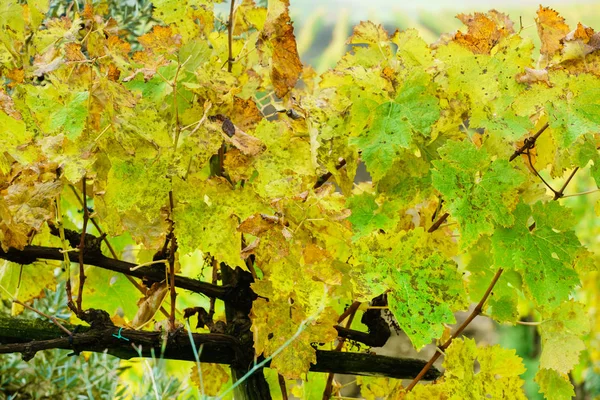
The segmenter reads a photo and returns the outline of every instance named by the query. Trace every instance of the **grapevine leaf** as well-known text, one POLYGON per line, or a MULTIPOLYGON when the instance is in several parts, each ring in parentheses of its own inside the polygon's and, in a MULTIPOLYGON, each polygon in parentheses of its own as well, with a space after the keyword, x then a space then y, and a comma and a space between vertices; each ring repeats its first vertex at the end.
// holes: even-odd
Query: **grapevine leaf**
POLYGON ((65 131, 67 136, 72 140, 76 139, 83 131, 88 114, 87 102, 89 95, 87 91, 73 94, 69 102, 52 115, 51 119, 50 128, 55 129, 62 127, 65 131))
POLYGON ((240 222, 256 212, 267 212, 271 211, 248 189, 234 190, 223 178, 216 178, 209 180, 202 180, 196 176, 190 176, 186 181, 173 177, 173 192, 177 203, 174 211, 175 231, 182 252, 186 254, 198 249, 215 257, 218 261, 227 263, 231 267, 238 266, 245 269, 246 265, 239 254, 242 249, 241 235, 237 229, 240 222))
POLYGON ((569 213, 557 203, 538 203, 532 208, 522 203, 517 206, 514 214, 516 222, 512 228, 497 227, 492 237, 492 245, 495 263, 499 267, 506 268, 518 271, 522 276, 526 287, 533 298, 540 307, 551 309, 567 299, 570 292, 579 282, 579 278, 573 267, 576 255, 581 246, 576 236, 570 229, 569 213), (535 227, 530 231, 530 216, 535 222, 535 227))
POLYGON ((457 270, 455 263, 446 259, 436 251, 437 243, 420 228, 416 230, 397 234, 375 234, 362 238, 356 243, 357 249, 356 255, 362 264, 358 268, 361 273, 355 278, 358 291, 373 297, 380 294, 387 289, 389 306, 399 325, 409 337, 416 348, 420 348, 427 344, 434 338, 440 337, 443 331, 443 324, 456 322, 452 311, 466 306, 466 299, 462 277, 457 270))
POLYGON ((451 215, 458 220, 460 226, 462 243, 463 247, 469 247, 474 244, 481 235, 489 235, 493 233, 495 225, 507 227, 514 223, 512 212, 518 200, 517 192, 519 187, 524 181, 522 174, 510 166, 506 160, 497 160, 490 162, 489 157, 484 149, 478 149, 469 141, 458 142, 450 141, 440 149, 441 160, 432 162, 436 169, 432 171, 432 180, 434 187, 440 191, 448 203, 448 209, 451 215))
POLYGON ((306 316, 300 309, 290 305, 287 299, 275 299, 271 298, 268 302, 260 298, 253 303, 251 318, 252 322, 252 329, 257 339, 255 343, 256 353, 266 356, 274 356, 270 366, 282 375, 288 379, 296 379, 308 373, 311 363, 316 363, 316 350, 309 344, 313 341, 329 342, 337 337, 337 332, 333 327, 337 322, 337 315, 332 309, 327 308, 320 314, 316 320, 305 320, 306 316))
POLYGON ((551 82, 563 91, 554 101, 550 101, 545 105, 549 116, 549 122, 559 146, 567 148, 573 144, 579 137, 588 133, 596 133, 600 128, 600 87, 597 77, 587 74, 580 75, 576 81, 572 80, 570 75, 561 72, 551 75, 551 82))
POLYGON ((377 46, 379 46, 388 42, 389 38, 388 34, 385 30, 381 24, 377 25, 370 21, 362 21, 360 24, 354 27, 353 34, 347 41, 347 44, 367 44, 377 46))
POLYGON ((356 239, 369 234, 376 229, 381 229, 385 231, 393 229, 398 222, 398 214, 399 210, 396 202, 383 200, 379 205, 376 201, 375 195, 365 192, 348 198, 347 203, 347 207, 352 211, 352 215, 347 219, 352 223, 355 234, 353 239, 356 239))
MULTIPOLYGON (((13 296, 22 302, 27 303, 36 298, 42 297, 44 288, 52 289, 57 286, 57 280, 54 274, 53 269, 41 263, 35 263, 31 265, 21 265, 3 260, 0 264, 0 285, 7 290, 13 296)), ((21 305, 14 304, 13 309, 13 314, 20 314, 24 309, 21 305)), ((6 299, 7 294, 4 290, 0 290, 0 298, 6 299)), ((13 300, 9 296, 8 300, 13 300)))
POLYGON ((433 63, 433 57, 431 53, 431 50, 428 45, 419 35, 416 29, 411 28, 394 34, 391 41, 398 46, 396 57, 400 59, 405 66, 409 68, 414 67, 418 67, 425 68, 429 66, 433 63))
POLYGON ((531 127, 531 123, 523 111, 513 105, 514 101, 518 99, 524 91, 524 86, 516 81, 515 75, 521 73, 524 68, 530 66, 533 45, 529 42, 522 39, 517 35, 513 35, 502 41, 497 45, 498 49, 489 54, 474 54, 468 49, 454 42, 439 48, 436 54, 437 58, 444 63, 442 71, 447 75, 447 89, 451 94, 455 93, 461 101, 465 101, 470 118, 469 122, 470 126, 485 128, 491 133, 512 139, 516 139, 523 136, 531 127))
POLYGON ((543 393, 547 399, 558 400, 570 400, 574 398, 575 394, 573 386, 569 380, 568 376, 561 374, 553 369, 540 369, 535 376, 535 382, 537 382, 540 387, 539 393, 543 393))
POLYGON ((168 194, 171 188, 167 173, 167 164, 162 160, 145 160, 138 157, 124 160, 120 159, 111 160, 112 166, 108 176, 106 193, 103 197, 105 206, 119 214, 135 211, 139 211, 146 221, 153 221, 161 212, 161 208, 168 203, 168 194))
POLYGON ((456 42, 466 47, 476 54, 489 54, 492 48, 502 39, 514 32, 512 23, 506 14, 500 13, 492 9, 488 14, 476 13, 472 15, 460 14, 456 17, 463 22, 468 28, 468 32, 464 34, 460 31, 457 32, 454 38, 456 42))
POLYGON ((217 396, 221 392, 222 388, 230 379, 230 374, 221 364, 205 363, 200 363, 200 373, 198 370, 198 365, 193 366, 190 373, 190 380, 195 387, 202 391, 203 394, 209 396, 217 396))
POLYGON ((542 7, 540 4, 537 14, 536 22, 541 43, 541 48, 540 53, 550 58, 557 52, 562 49, 563 45, 561 41, 563 38, 570 30, 563 17, 562 17, 554 10, 548 7, 542 7))
POLYGON ((544 316, 544 320, 540 327, 540 333, 542 340, 542 353, 540 357, 540 369, 551 369, 556 371, 561 374, 568 374, 577 364, 579 360, 579 353, 585 349, 585 345, 583 341, 580 337, 590 332, 590 322, 583 304, 572 301, 567 301, 563 303, 548 316, 544 316))
POLYGON ((283 98, 295 85, 302 70, 302 65, 300 61, 295 39, 291 22, 288 12, 289 4, 289 0, 277 0, 269 2, 266 20, 260 39, 257 46, 260 50, 265 42, 270 48, 272 57, 270 75, 271 81, 274 87, 275 93, 278 97, 283 98))
POLYGON ((362 158, 374 180, 379 180, 388 172, 402 148, 409 148, 415 135, 429 136, 432 124, 439 118, 440 112, 437 98, 433 94, 433 89, 430 83, 431 77, 425 73, 416 73, 405 82, 394 101, 383 103, 373 109, 369 116, 368 128, 360 133, 358 137, 351 139, 351 143, 359 147, 362 151, 362 158))

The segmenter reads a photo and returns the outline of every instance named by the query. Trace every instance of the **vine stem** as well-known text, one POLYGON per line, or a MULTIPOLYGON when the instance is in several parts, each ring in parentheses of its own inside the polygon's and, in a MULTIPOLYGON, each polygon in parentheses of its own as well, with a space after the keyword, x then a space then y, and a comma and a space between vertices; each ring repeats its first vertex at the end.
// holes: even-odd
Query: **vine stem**
POLYGON ((281 390, 282 396, 282 400, 288 400, 287 387, 286 388, 285 378, 280 374, 278 374, 278 382, 281 390))
POLYGON ((82 300, 84 284, 86 279, 84 268, 85 237, 89 218, 89 211, 87 205, 86 178, 86 175, 82 179, 83 212, 83 225, 82 232, 80 240, 79 249, 79 287, 78 296, 76 302, 77 306, 76 313, 78 316, 82 311, 82 300))
POLYGON ((235 0, 231 0, 229 17, 228 26, 228 72, 231 73, 233 64, 233 48, 232 50, 234 20, 233 20, 235 8, 235 0))
MULTIPOLYGON (((319 177, 315 184, 314 183, 313 189, 317 189, 322 186, 332 177, 333 173, 332 172, 328 172, 323 175, 319 177)), ((347 164, 346 160, 342 158, 336 166, 336 170, 340 170, 342 168, 347 164)))
POLYGON ((559 200, 557 199, 564 197, 564 191, 569 183, 570 183, 575 174, 579 169, 579 167, 576 167, 572 172, 563 185, 559 191, 555 193, 554 201, 555 200, 559 200))
POLYGON ((55 200, 56 210, 56 215, 59 231, 59 236, 61 240, 62 247, 61 252, 63 255, 63 260, 66 268, 67 276, 65 287, 67 298, 67 304, 69 308, 73 311, 75 309, 72 296, 71 279, 71 262, 69 256, 69 251, 67 247, 62 219, 62 211, 60 205, 61 200, 59 195, 55 200))
MULTIPOLYGON (((338 323, 342 321, 348 316, 348 320, 345 327, 349 329, 351 325, 355 315, 361 303, 356 301, 351 304, 351 305, 339 318, 338 323)), ((325 400, 329 400, 332 394, 334 373, 329 373, 322 399, 325 400)), ((343 349, 346 339, 345 337, 341 337, 334 351, 340 351, 343 349)))
POLYGON ((436 351, 429 361, 420 372, 413 380, 405 390, 409 393, 423 377, 442 353, 444 351, 448 348, 454 339, 457 338, 472 321, 476 317, 481 313, 484 305, 491 293, 495 285, 503 272, 503 268, 499 268, 496 273, 482 298, 468 317, 459 327, 454 333, 442 346, 437 348, 436 351))
POLYGON ((170 238, 170 249, 168 261, 169 265, 169 284, 170 288, 171 308, 169 323, 171 331, 175 330, 176 299, 177 294, 175 287, 175 262, 176 240, 173 230, 174 228, 173 215, 174 203, 173 198, 173 194, 172 189, 169 193, 169 200, 171 215, 170 214, 171 225, 169 234, 170 238))

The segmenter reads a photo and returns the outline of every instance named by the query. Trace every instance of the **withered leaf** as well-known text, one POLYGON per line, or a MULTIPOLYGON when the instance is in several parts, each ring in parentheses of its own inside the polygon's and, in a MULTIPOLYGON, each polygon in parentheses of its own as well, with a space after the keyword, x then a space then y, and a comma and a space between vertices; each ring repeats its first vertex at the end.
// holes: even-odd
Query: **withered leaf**
POLYGON ((141 299, 138 303, 139 308, 131 324, 136 329, 140 328, 151 320, 159 309, 168 291, 168 287, 165 281, 161 282, 155 282, 147 292, 145 297, 141 299))
POLYGON ((467 33, 457 32, 454 38, 455 41, 468 48, 476 54, 489 54, 492 48, 503 38, 514 32, 513 25, 508 16, 495 10, 490 10, 488 13, 460 14, 456 17, 463 22, 468 28, 467 33))
POLYGON ((267 43, 272 51, 272 56, 270 76, 274 89, 276 95, 280 98, 284 98, 296 84, 302 71, 302 64, 300 60, 293 31, 293 27, 289 14, 289 0, 274 0, 269 2, 267 17, 263 31, 257 45, 260 47, 262 43, 267 43))
POLYGON ((543 7, 541 5, 537 12, 536 22, 539 36, 541 40, 541 54, 551 57, 557 52, 562 49, 563 45, 561 41, 569 32, 569 28, 564 19, 554 10, 548 7, 543 7))

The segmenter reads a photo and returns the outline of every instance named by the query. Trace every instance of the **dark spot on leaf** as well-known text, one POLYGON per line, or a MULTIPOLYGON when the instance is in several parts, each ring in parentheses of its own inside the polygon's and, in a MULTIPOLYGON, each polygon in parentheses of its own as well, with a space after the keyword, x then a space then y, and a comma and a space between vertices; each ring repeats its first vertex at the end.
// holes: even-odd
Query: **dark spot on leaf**
POLYGON ((230 137, 233 137, 235 133, 235 127, 229 118, 225 118, 222 125, 222 129, 225 134, 230 137))

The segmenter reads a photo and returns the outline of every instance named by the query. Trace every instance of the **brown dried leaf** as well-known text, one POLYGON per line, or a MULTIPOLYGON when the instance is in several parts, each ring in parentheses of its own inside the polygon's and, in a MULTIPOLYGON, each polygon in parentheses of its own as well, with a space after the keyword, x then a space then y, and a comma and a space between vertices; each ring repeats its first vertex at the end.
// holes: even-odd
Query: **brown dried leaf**
POLYGON ((563 61, 578 59, 582 58, 600 48, 600 36, 594 33, 593 29, 585 26, 579 23, 576 29, 570 32, 564 37, 563 42, 562 57, 563 61))
POLYGON ((538 28, 538 33, 542 44, 540 52, 548 57, 552 57, 557 52, 562 49, 563 45, 561 41, 569 32, 569 28, 564 19, 554 10, 548 7, 543 7, 541 5, 537 13, 536 23, 538 28))
POLYGON ((140 328, 152 319, 159 309, 169 289, 165 281, 161 282, 155 282, 147 292, 145 297, 138 301, 139 308, 131 324, 136 329, 140 328))
POLYGON ((263 118, 262 114, 252 99, 245 100, 238 97, 234 97, 233 110, 231 114, 231 119, 241 130, 246 131, 254 129, 263 118))
POLYGON ((259 236, 265 232, 271 229, 277 225, 277 222, 272 219, 267 218, 260 214, 254 214, 247 218, 238 226, 237 230, 240 232, 253 235, 254 236, 259 236))
POLYGON ((143 35, 138 38, 139 43, 147 50, 151 50, 155 53, 174 53, 181 45, 181 36, 174 34, 170 26, 164 27, 156 25, 151 32, 143 35))
POLYGON ((12 98, 8 95, 6 93, 3 89, 0 89, 0 109, 4 111, 8 115, 17 120, 22 120, 22 116, 19 111, 14 108, 14 102, 12 98))
POLYGON ((260 38, 257 47, 262 47, 262 43, 268 43, 272 51, 271 69, 270 74, 271 81, 274 87, 275 94, 280 98, 285 97, 296 84, 302 71, 302 64, 300 60, 293 31, 293 27, 289 14, 289 0, 271 0, 269 4, 266 22, 260 38))
POLYGON ((69 43, 65 44, 64 48, 65 58, 68 61, 82 61, 86 59, 85 55, 81 52, 81 45, 77 43, 71 42, 73 43, 69 43))
POLYGON ((516 80, 521 83, 532 84, 538 82, 544 82, 549 86, 548 70, 544 69, 539 69, 525 68, 525 72, 520 74, 516 76, 516 80))
POLYGON ((457 18, 463 22, 468 28, 467 33, 457 32, 454 38, 455 41, 468 48, 475 54, 489 54, 492 48, 503 38, 514 32, 513 25, 508 16, 495 10, 490 10, 488 13, 462 14, 457 15, 457 18))
POLYGON ((247 134, 233 124, 230 120, 225 118, 223 121, 223 125, 222 130, 223 134, 223 138, 234 146, 238 149, 245 155, 249 156, 253 156, 258 154, 265 150, 265 146, 261 140, 253 136, 247 134), (229 121, 229 124, 227 124, 227 129, 230 130, 232 126, 234 128, 234 132, 233 136, 229 137, 229 133, 223 131, 225 127, 225 121, 229 121))
POLYGON ((23 69, 21 68, 13 68, 15 69, 8 70, 6 73, 5 77, 13 81, 8 84, 9 88, 13 88, 19 84, 24 82, 24 80, 25 74, 23 69))
POLYGON ((251 169, 252 159, 248 156, 244 155, 240 150, 236 149, 229 149, 225 154, 224 165, 225 169, 228 173, 231 179, 236 182, 244 179, 248 179, 252 173, 254 169, 251 169))

